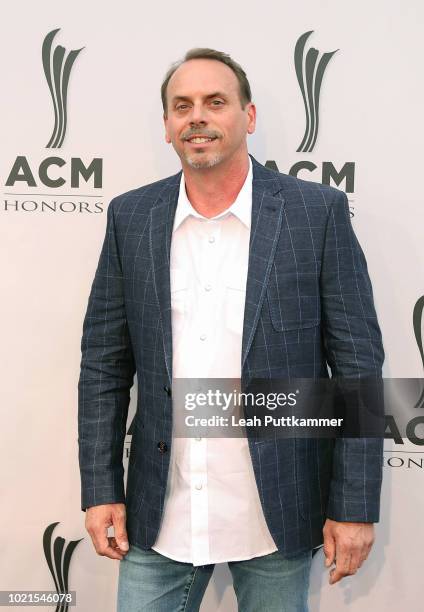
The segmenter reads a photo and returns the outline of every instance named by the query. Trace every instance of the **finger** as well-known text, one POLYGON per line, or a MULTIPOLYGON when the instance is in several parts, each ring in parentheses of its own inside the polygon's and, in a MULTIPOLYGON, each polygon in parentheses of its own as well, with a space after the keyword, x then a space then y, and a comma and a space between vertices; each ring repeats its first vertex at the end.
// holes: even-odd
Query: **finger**
POLYGON ((108 536, 109 545, 114 549, 119 549, 119 547, 116 541, 115 537, 111 536, 109 538, 108 536))
POLYGON ((122 560, 124 555, 117 546, 116 548, 111 545, 107 537, 107 543, 99 546, 95 549, 100 556, 104 556, 113 559, 122 560))
POLYGON ((329 583, 333 585, 349 574, 350 559, 351 555, 349 550, 345 548, 338 547, 336 551, 336 567, 330 572, 329 583))
POLYGON ((107 528, 106 524, 101 526, 91 526, 88 530, 92 539, 93 544, 95 549, 98 554, 102 554, 99 551, 104 549, 108 546, 107 533, 107 528))
POLYGON ((372 549, 374 543, 374 539, 373 539, 369 541, 365 544, 367 551, 367 556, 369 555, 372 549))
POLYGON ((325 566, 330 567, 334 563, 335 559, 336 547, 334 538, 330 535, 324 532, 324 542, 323 549, 325 557, 325 566))
POLYGON ((122 552, 119 549, 114 541, 113 537, 107 537, 107 542, 105 546, 98 550, 98 554, 112 559, 122 560, 123 556, 122 552))
MULTIPOLYGON (((126 553, 122 552, 119 547, 117 543, 115 538, 112 536, 108 538, 109 546, 111 550, 118 554, 120 559, 124 557, 126 553)), ((117 557, 112 557, 115 558, 117 557)))
POLYGON ((91 531, 92 540, 96 551, 98 555, 108 557, 112 559, 122 559, 123 557, 122 553, 117 549, 115 550, 110 544, 106 528, 102 528, 91 531))
POLYGON ((361 563, 363 563, 368 557, 371 551, 373 546, 374 541, 373 539, 369 541, 364 542, 363 549, 361 553, 361 563))
POLYGON ((359 548, 357 549, 353 549, 351 553, 351 555, 349 567, 349 575, 354 575, 357 571, 360 565, 361 557, 361 549, 359 548))
POLYGON ((360 558, 358 567, 361 567, 363 563, 367 558, 369 553, 369 547, 368 547, 365 545, 364 545, 361 550, 360 554, 360 558))
POLYGON ((117 548, 112 547, 109 542, 107 546, 98 553, 102 556, 103 556, 107 557, 111 559, 122 560, 124 556, 122 552, 117 548))
POLYGON ((114 536, 120 551, 124 553, 128 552, 129 548, 129 544, 128 539, 126 528, 126 514, 125 509, 120 510, 114 513, 112 517, 113 524, 114 530, 114 536))
POLYGON ((128 551, 126 552, 122 551, 116 541, 115 537, 111 536, 112 537, 108 537, 110 547, 125 556, 126 555, 128 551))

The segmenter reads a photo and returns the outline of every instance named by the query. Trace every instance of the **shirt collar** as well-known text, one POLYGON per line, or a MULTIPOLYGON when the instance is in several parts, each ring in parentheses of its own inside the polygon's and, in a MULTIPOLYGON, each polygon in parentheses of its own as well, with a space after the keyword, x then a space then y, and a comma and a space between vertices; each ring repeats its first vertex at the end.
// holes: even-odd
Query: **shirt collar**
POLYGON ((191 215, 197 218, 205 220, 218 220, 232 213, 249 229, 251 225, 252 195, 252 163, 249 156, 249 169, 244 183, 234 202, 225 210, 215 217, 209 218, 203 216, 194 209, 187 196, 185 185, 184 172, 181 176, 178 201, 175 216, 173 228, 174 233, 184 220, 191 215))

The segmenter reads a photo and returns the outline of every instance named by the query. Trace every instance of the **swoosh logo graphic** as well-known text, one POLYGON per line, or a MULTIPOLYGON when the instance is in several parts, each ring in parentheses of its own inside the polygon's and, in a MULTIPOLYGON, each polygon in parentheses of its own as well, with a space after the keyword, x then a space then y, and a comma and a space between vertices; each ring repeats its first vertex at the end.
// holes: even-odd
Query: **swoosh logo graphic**
POLYGON ((307 40, 314 31, 309 31, 300 36, 295 46, 294 58, 295 68, 297 78, 301 92, 304 105, 306 121, 304 136, 296 152, 311 152, 315 145, 317 139, 319 127, 319 104, 321 88, 324 74, 328 64, 332 57, 338 50, 324 53, 319 60, 319 51, 313 47, 308 50, 305 58, 305 48, 307 40))
MULTIPOLYGON (((49 525, 46 529, 43 535, 43 547, 46 561, 53 579, 57 593, 63 593, 68 591, 68 578, 70 562, 74 550, 82 539, 74 541, 70 541, 66 547, 64 538, 60 537, 55 538, 52 547, 52 537, 54 529, 60 523, 56 522, 49 525)), ((55 612, 68 612, 69 603, 65 601, 57 603, 55 612)))
MULTIPOLYGON (((414 333, 418 348, 421 358, 424 370, 424 353, 422 331, 422 319, 424 307, 424 295, 417 300, 413 312, 413 325, 414 333)), ((417 408, 424 408, 424 387, 417 402, 414 407, 417 408)))
POLYGON ((53 50, 53 39, 61 29, 56 29, 48 33, 43 42, 42 49, 42 59, 44 72, 52 99, 54 114, 54 128, 50 139, 46 147, 49 148, 61 148, 65 137, 67 125, 67 97, 70 74, 74 63, 78 55, 83 48, 76 50, 71 50, 66 56, 66 50, 63 46, 59 45, 53 50))

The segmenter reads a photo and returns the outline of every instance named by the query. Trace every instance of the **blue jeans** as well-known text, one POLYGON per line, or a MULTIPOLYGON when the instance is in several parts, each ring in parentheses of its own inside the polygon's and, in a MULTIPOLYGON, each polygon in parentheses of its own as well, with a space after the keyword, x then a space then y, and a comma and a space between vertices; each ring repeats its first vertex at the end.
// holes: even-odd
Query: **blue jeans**
MULTIPOLYGON (((205 592, 214 568, 214 564, 195 567, 191 564, 172 560, 151 549, 146 551, 132 545, 129 551, 120 563, 118 590, 118 612, 198 612, 205 592)), ((308 612, 308 588, 312 554, 309 551, 293 558, 285 558, 281 553, 277 552, 248 560, 228 562, 240 612, 308 612)))

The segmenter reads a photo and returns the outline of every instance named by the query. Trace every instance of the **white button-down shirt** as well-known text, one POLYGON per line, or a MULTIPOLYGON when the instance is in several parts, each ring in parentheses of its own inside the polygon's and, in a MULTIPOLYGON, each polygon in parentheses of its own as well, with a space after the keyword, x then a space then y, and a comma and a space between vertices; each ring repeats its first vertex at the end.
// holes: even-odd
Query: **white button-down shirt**
MULTIPOLYGON (((233 204, 221 214, 209 219, 195 211, 188 199, 182 174, 171 245, 171 290, 173 353, 173 378, 241 378, 241 353, 252 205, 252 169, 249 157, 249 172, 242 188, 233 204)), ((244 560, 274 552, 277 548, 267 527, 261 506, 246 438, 173 438, 170 465, 162 523, 153 549, 174 560, 191 563, 195 566, 229 561, 244 560)))

